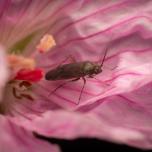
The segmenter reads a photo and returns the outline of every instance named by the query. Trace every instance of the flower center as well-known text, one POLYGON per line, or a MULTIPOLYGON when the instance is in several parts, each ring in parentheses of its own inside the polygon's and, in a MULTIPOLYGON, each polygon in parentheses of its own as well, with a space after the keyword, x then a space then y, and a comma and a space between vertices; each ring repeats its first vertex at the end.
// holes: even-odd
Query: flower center
MULTIPOLYGON (((55 42, 52 36, 48 34, 43 36, 36 48, 36 52, 32 52, 32 57, 25 57, 21 55, 13 54, 15 52, 10 52, 12 53, 7 56, 7 58, 10 71, 11 74, 10 75, 9 81, 6 87, 7 92, 11 93, 10 92, 10 89, 13 96, 14 97, 18 100, 23 99, 27 99, 33 101, 35 97, 32 91, 33 89, 33 85, 37 83, 41 80, 42 80, 44 74, 43 69, 38 68, 36 65, 36 61, 34 56, 33 55, 41 53, 44 53, 51 49, 54 45, 55 47, 55 42)), ((6 105, 9 105, 5 103, 0 103, 0 112, 5 110, 6 105)))

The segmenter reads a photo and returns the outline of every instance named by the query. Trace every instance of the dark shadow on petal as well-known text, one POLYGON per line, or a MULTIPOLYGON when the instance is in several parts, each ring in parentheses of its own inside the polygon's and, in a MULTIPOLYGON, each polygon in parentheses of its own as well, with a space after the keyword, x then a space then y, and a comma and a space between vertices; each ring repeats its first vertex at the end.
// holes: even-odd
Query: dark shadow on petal
POLYGON ((121 144, 116 144, 109 142, 108 142, 94 138, 80 138, 72 140, 65 140, 52 138, 48 138, 38 135, 35 136, 41 139, 48 141, 48 142, 60 145, 62 152, 72 152, 70 151, 84 152, 88 150, 93 152, 94 151, 98 152, 105 151, 110 151, 125 152, 129 151, 129 152, 133 151, 134 152, 149 152, 152 150, 143 150, 136 148, 135 148, 121 144))

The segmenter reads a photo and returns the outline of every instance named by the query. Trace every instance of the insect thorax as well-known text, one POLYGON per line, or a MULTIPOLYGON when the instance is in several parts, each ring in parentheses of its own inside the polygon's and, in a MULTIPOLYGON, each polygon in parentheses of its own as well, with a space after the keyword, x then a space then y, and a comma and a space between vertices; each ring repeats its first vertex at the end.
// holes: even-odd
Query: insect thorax
POLYGON ((86 61, 84 65, 84 69, 83 69, 85 74, 88 75, 98 74, 98 73, 102 72, 101 66, 95 63, 88 61, 87 62, 86 61))

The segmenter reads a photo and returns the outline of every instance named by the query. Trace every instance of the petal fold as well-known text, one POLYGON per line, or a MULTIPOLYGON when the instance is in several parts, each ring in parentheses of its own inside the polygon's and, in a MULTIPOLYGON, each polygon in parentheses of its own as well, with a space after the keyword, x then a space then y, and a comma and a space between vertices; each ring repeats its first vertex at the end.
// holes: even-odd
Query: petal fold
POLYGON ((6 117, 0 116, 0 128, 1 132, 0 141, 0 150, 3 152, 10 152, 8 151, 17 152, 30 152, 28 151, 37 152, 43 152, 41 151, 48 152, 58 152, 60 151, 58 147, 56 145, 52 145, 44 141, 40 140, 33 136, 31 132, 25 130, 24 128, 17 126, 14 124, 8 119, 6 117))
POLYGON ((121 120, 119 123, 122 125, 117 125, 116 123, 119 116, 115 117, 116 121, 112 118, 109 117, 109 119, 113 120, 113 122, 108 120, 106 117, 106 112, 104 116, 97 114, 99 110, 104 112, 104 106, 103 109, 98 107, 98 110, 95 110, 92 112, 84 114, 83 113, 67 112, 63 111, 49 112, 45 113, 40 117, 33 118, 32 123, 28 120, 19 119, 13 120, 18 124, 22 126, 26 126, 26 129, 35 131, 37 133, 44 136, 49 137, 53 137, 63 139, 72 139, 80 137, 94 137, 123 144, 127 144, 144 149, 150 149, 152 148, 151 139, 150 135, 139 130, 135 128, 129 127, 127 127, 127 125, 131 123, 132 122, 127 121, 123 124, 122 124, 121 120), (123 125, 126 125, 125 128, 123 125))

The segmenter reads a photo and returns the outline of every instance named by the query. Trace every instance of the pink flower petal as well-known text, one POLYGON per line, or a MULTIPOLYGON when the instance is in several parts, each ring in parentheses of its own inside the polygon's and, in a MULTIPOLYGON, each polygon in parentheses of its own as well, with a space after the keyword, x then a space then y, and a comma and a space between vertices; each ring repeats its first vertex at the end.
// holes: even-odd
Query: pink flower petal
MULTIPOLYGON (((95 77, 99 80, 91 79, 87 79, 87 81, 79 106, 81 106, 95 102, 100 99, 112 95, 131 91, 140 87, 148 83, 152 80, 152 71, 150 67, 152 66, 151 58, 152 52, 151 54, 152 43, 150 42, 151 34, 151 16, 152 6, 150 1, 143 1, 139 3, 138 0, 132 1, 112 1, 108 3, 106 2, 84 2, 80 8, 74 13, 69 14, 64 21, 57 19, 55 28, 50 31, 53 31, 56 41, 58 47, 54 48, 54 50, 43 56, 39 57, 39 66, 46 68, 46 72, 63 62, 67 56, 71 55, 78 61, 98 61, 102 59, 105 48, 109 47, 108 55, 104 64, 103 72, 95 77)), ((39 92, 46 96, 50 102, 55 102, 61 106, 70 109, 77 106, 78 100, 83 83, 83 81, 79 81, 70 83, 56 91, 50 98, 49 93, 65 81, 57 82, 46 81, 41 83, 41 87, 39 92), (45 91, 41 91, 45 89, 45 91)))
MULTIPOLYGON (((34 50, 42 37, 45 33, 48 33, 52 26, 55 22, 56 18, 60 19, 62 15, 64 18, 64 14, 72 12, 76 10, 81 5, 81 1, 74 1, 70 0, 62 1, 54 1, 46 0, 42 2, 41 0, 33 0, 35 1, 27 0, 17 0, 9 1, 11 0, 6 1, 2 0, 4 1, 1 5, 3 4, 3 8, 6 4, 6 9, 2 11, 2 14, 0 28, 1 37, 0 39, 3 45, 7 47, 8 49, 12 51, 15 47, 21 40, 28 39, 28 44, 27 42, 26 47, 22 48, 29 54, 34 50)), ((24 50, 19 50, 22 51, 24 50)))
POLYGON ((32 135, 33 134, 27 131, 21 127, 17 126, 14 124, 9 120, 6 117, 0 116, 0 128, 1 132, 0 141, 0 150, 3 152, 10 152, 8 151, 17 152, 30 152, 28 151, 37 152, 43 152, 41 151, 50 152, 59 152, 59 148, 56 146, 46 142, 38 139, 32 135))
POLYGON ((32 122, 26 119, 16 119, 17 124, 25 126, 30 130, 33 130, 42 135, 60 138, 66 138, 68 139, 87 136, 88 137, 95 137, 108 140, 113 141, 120 143, 124 143, 144 149, 152 149, 151 135, 152 129, 152 125, 151 114, 152 116, 151 107, 151 101, 152 83, 144 86, 135 91, 128 93, 113 96, 100 100, 92 104, 84 106, 78 109, 74 112, 67 112, 63 110, 58 111, 54 111, 45 113, 39 117, 33 117, 32 122))
MULTIPOLYGON (((142 93, 148 86, 146 85, 152 81, 152 72, 151 68, 152 64, 151 59, 152 54, 151 51, 152 46, 151 39, 151 18, 152 6, 150 1, 144 1, 140 2, 135 0, 136 1, 115 1, 99 3, 84 3, 78 13, 72 13, 63 21, 58 20, 55 29, 53 30, 56 41, 59 46, 55 48, 53 53, 51 52, 43 56, 45 60, 38 62, 41 66, 45 67, 47 71, 57 66, 71 53, 78 61, 90 60, 91 61, 97 61, 101 58, 101 54, 106 46, 110 44, 109 53, 103 68, 103 72, 96 77, 99 81, 91 79, 87 81, 80 104, 77 106, 78 99, 83 82, 74 82, 61 88, 55 93, 49 96, 49 93, 64 82, 42 82, 38 92, 40 96, 45 96, 45 100, 51 101, 50 103, 54 102, 64 108, 72 109, 75 108, 75 114, 68 113, 65 119, 62 112, 60 120, 59 117, 54 110, 51 114, 53 124, 59 123, 61 125, 53 127, 54 126, 48 124, 48 120, 51 116, 46 116, 43 120, 40 118, 35 119, 37 126, 42 123, 42 126, 37 128, 34 123, 34 126, 38 132, 48 136, 50 132, 56 136, 63 138, 63 131, 70 138, 81 136, 90 136, 90 130, 98 131, 92 135, 106 139, 122 142, 138 147, 152 149, 151 134, 151 126, 151 107, 145 106, 145 102, 139 103, 141 97, 138 93, 138 99, 130 100, 129 91, 134 98, 134 93, 136 94, 137 89, 142 89, 142 93), (88 113, 90 122, 83 123, 86 116, 82 113, 88 113), (61 120, 69 122, 65 126, 61 120), (68 129, 61 130, 63 126, 67 127, 68 129), (81 112, 80 116, 77 114, 77 110, 81 112), (98 120, 93 120, 89 117, 94 117, 98 120), (100 123, 99 127, 93 125, 100 123), (92 128, 87 130, 85 126, 92 128), (43 130, 48 129, 46 132, 43 130)), ((150 94, 145 96, 151 96, 151 92, 150 94)))
MULTIPOLYGON (((41 36, 40 28, 45 29, 42 33, 49 32, 55 37, 57 47, 51 52, 41 55, 37 58, 39 66, 45 68, 46 71, 56 67, 70 54, 75 57, 77 61, 83 61, 87 60, 94 61, 99 61, 103 57, 103 53, 106 47, 109 46, 108 54, 103 68, 103 72, 97 76, 97 80, 92 79, 88 80, 79 105, 77 105, 83 82, 77 81, 60 88, 57 92, 49 96, 50 92, 63 82, 49 82, 44 80, 39 84, 34 93, 37 94, 37 100, 33 103, 26 102, 26 105, 45 114, 35 115, 35 111, 23 111, 18 104, 16 108, 21 117, 16 117, 16 123, 45 136, 52 136, 62 138, 73 138, 83 136, 96 137, 117 142, 124 143, 146 149, 152 149, 151 128, 151 91, 152 71, 151 50, 152 46, 151 39, 152 31, 151 24, 152 2, 144 0, 124 1, 95 1, 64 1, 60 3, 45 1, 41 3, 35 0, 30 6, 30 1, 14 1, 13 9, 10 8, 5 14, 7 18, 3 25, 1 23, 0 31, 4 36, 2 40, 5 44, 11 46, 16 42, 30 34, 38 30, 40 32, 34 40, 41 36), (23 30, 25 23, 31 23, 23 30), (13 24, 18 22, 18 28, 11 28, 17 26, 13 24), (68 112, 63 109, 69 109, 74 112, 68 112), (5 26, 9 22, 9 27, 5 26), (52 3, 56 5, 51 7, 52 3), (25 120, 24 117, 29 118, 25 120), (14 35, 16 36, 14 41, 14 35), (27 20, 21 19, 26 18, 27 20)), ((35 43, 32 43, 26 50, 33 50, 35 43)))
MULTIPOLYGON (((39 134, 45 136, 50 137, 71 139, 79 137, 96 137, 101 139, 105 139, 110 141, 114 141, 118 143, 123 143, 138 147, 144 149, 150 149, 152 148, 151 139, 150 135, 137 129, 135 129, 138 127, 134 125, 136 128, 128 127, 130 126, 128 124, 133 125, 130 120, 129 122, 129 115, 127 120, 127 113, 126 116, 126 120, 124 124, 121 123, 124 121, 118 121, 119 125, 116 123, 120 116, 116 116, 115 121, 112 115, 109 119, 114 121, 109 121, 107 116, 106 118, 106 112, 99 107, 98 108, 97 106, 98 110, 93 110, 88 113, 84 113, 60 111, 47 112, 40 117, 37 117, 33 118, 32 122, 28 120, 18 119, 14 120, 18 124, 25 126, 28 130, 33 130, 39 134), (99 115, 98 113, 103 111, 105 115, 99 115), (126 127, 123 126, 126 125, 126 127)), ((136 120, 137 118, 140 122, 140 118, 136 117, 136 120)), ((151 128, 149 125, 149 129, 151 128)), ((118 104, 119 108, 120 108, 121 104, 120 107, 118 104)), ((123 110, 125 109, 124 107, 123 110)), ((124 113, 125 115, 125 110, 124 113)))

